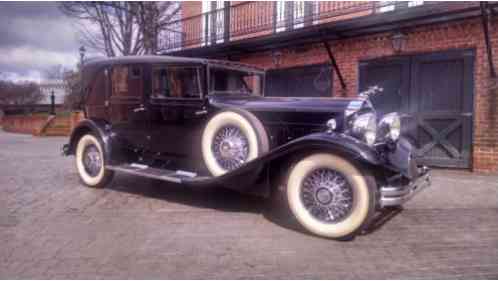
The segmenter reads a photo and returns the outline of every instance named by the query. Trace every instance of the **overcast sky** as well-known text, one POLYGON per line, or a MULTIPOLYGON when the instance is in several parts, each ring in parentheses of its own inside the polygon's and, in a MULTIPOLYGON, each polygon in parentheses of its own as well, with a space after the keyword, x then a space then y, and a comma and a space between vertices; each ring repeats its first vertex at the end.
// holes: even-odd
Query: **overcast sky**
POLYGON ((39 80, 44 70, 54 65, 61 64, 68 68, 74 68, 79 58, 78 50, 79 46, 76 28, 72 20, 67 18, 58 10, 56 2, 0 2, 0 78, 16 80, 39 80))

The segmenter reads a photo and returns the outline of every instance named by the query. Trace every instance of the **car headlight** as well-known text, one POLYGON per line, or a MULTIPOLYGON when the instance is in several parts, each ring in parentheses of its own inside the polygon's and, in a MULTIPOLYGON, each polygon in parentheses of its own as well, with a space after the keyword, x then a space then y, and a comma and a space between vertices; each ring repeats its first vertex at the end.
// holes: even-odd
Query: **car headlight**
POLYGON ((378 127, 378 134, 380 139, 383 140, 388 140, 395 141, 399 139, 401 131, 401 121, 400 117, 398 113, 389 113, 384 116, 380 121, 378 127))
POLYGON ((363 140, 369 145, 374 145, 376 138, 376 134, 377 128, 376 117, 374 113, 366 113, 359 115, 353 120, 352 127, 352 131, 355 136, 363 140))

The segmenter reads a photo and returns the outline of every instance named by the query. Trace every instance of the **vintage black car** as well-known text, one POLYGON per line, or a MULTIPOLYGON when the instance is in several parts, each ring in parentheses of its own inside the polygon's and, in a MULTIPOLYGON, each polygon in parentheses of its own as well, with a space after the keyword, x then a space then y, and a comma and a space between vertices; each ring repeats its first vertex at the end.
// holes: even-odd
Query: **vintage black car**
POLYGON ((366 226, 376 210, 389 206, 401 205, 417 192, 430 184, 428 169, 417 165, 412 156, 412 145, 401 136, 400 117, 395 112, 378 117, 367 97, 351 98, 292 98, 264 96, 265 73, 263 69, 234 62, 162 56, 125 57, 97 60, 86 63, 83 70, 84 109, 86 118, 73 130, 68 144, 63 147, 64 155, 76 155, 76 166, 83 184, 92 187, 105 187, 111 180, 115 171, 196 187, 219 186, 262 195, 285 198, 284 202, 302 226, 314 234, 330 238, 343 239, 355 235, 366 226))

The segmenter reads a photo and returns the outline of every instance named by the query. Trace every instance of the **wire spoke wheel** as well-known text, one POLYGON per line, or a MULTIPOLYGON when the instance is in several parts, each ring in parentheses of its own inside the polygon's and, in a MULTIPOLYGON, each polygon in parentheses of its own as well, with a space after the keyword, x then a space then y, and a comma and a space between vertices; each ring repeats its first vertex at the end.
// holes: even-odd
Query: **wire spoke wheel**
POLYGON ((99 150, 98 149, 95 145, 91 144, 86 147, 83 153, 83 165, 85 169, 85 170, 89 175, 93 177, 97 176, 102 168, 102 161, 99 150))
POLYGON ((218 164, 224 169, 228 171, 234 170, 244 164, 248 158, 249 152, 249 143, 247 138, 239 128, 232 126, 227 126, 221 128, 216 132, 211 149, 214 156, 218 164))
POLYGON ((344 176, 338 172, 331 169, 322 168, 311 171, 305 178, 302 183, 300 193, 301 201, 308 212, 316 219, 322 222, 334 224, 339 222, 346 218, 351 212, 353 205, 353 192, 351 187, 344 176))

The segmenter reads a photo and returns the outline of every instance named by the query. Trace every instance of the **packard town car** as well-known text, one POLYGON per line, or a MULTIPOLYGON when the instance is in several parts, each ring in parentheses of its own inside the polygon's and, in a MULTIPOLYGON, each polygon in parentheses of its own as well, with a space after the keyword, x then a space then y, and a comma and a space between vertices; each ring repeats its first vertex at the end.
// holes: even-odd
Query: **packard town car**
POLYGON ((218 186, 270 197, 284 198, 281 202, 305 229, 317 235, 337 239, 352 237, 366 227, 375 211, 385 207, 401 205, 430 184, 428 169, 418 165, 412 155, 412 144, 401 136, 401 121, 397 112, 378 116, 367 96, 355 98, 311 98, 265 97, 265 73, 263 69, 235 62, 162 56, 125 57, 95 60, 86 63, 82 72, 85 119, 73 130, 68 144, 63 147, 64 155, 75 155, 76 167, 82 182, 89 187, 104 187, 111 181, 115 172, 125 173, 200 188, 210 186, 218 186))

